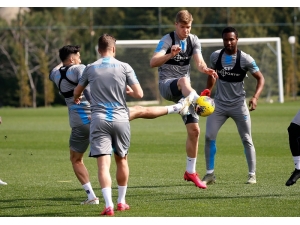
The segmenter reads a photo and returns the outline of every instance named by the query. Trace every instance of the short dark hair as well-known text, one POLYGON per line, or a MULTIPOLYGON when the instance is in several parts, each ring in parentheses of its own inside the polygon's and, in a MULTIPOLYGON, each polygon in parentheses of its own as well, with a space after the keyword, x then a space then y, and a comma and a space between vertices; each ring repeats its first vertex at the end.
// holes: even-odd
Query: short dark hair
POLYGON ((238 37, 238 33, 236 29, 232 27, 227 27, 223 29, 222 33, 222 37, 223 39, 223 34, 226 33, 231 33, 231 32, 235 33, 237 39, 238 37))
POLYGON ((98 40, 98 48, 100 52, 104 52, 107 51, 108 48, 111 48, 115 46, 116 40, 112 35, 106 33, 102 35, 101 35, 98 40))
POLYGON ((78 45, 66 45, 59 49, 59 56, 62 62, 63 62, 72 54, 77 54, 80 50, 81 47, 78 45))

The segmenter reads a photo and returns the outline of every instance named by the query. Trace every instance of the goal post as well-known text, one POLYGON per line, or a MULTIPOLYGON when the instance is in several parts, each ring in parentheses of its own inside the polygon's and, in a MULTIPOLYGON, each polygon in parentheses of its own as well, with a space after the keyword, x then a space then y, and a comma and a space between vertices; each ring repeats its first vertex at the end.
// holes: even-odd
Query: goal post
MULTIPOLYGON (((262 38, 239 38, 238 43, 238 48, 253 57, 265 78, 265 86, 260 98, 268 102, 279 101, 277 102, 284 103, 283 82, 282 66, 281 45, 281 41, 279 37, 264 37, 262 38)), ((116 58, 131 65, 135 71, 140 82, 144 90, 144 100, 149 101, 160 100, 160 96, 158 90, 158 75, 157 68, 150 68, 150 60, 159 41, 160 40, 117 40, 116 58)), ((223 40, 219 38, 220 39, 200 39, 203 57, 208 66, 210 66, 209 57, 212 52, 223 47, 223 40)), ((193 88, 198 92, 202 91, 206 85, 206 75, 201 74, 196 68, 193 61, 191 61, 191 79, 193 88)), ((250 74, 249 78, 244 80, 244 84, 246 92, 246 97, 251 97, 254 93, 256 85, 256 80, 250 74)), ((134 99, 130 99, 127 101, 135 101, 134 99)))

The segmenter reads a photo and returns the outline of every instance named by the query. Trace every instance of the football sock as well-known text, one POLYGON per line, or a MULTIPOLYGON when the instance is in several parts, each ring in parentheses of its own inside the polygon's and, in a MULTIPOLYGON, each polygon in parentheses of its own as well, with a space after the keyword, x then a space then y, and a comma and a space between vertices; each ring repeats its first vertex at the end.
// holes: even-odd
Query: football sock
POLYGON ((200 96, 197 94, 195 90, 194 90, 189 94, 193 96, 193 103, 196 103, 197 100, 200 96))
POLYGON ((182 104, 180 103, 178 103, 170 106, 166 106, 168 111, 168 114, 178 114, 182 107, 182 104))
POLYGON ((112 189, 110 188, 103 188, 102 191, 103 196, 105 201, 106 207, 106 208, 112 206, 110 207, 114 207, 114 205, 112 201, 112 189))
POLYGON ((207 169, 206 174, 210 174, 214 172, 214 170, 208 170, 207 169))
POLYGON ((192 174, 196 172, 196 162, 197 158, 193 158, 187 157, 186 171, 191 174, 192 174))
POLYGON ((117 202, 120 203, 126 204, 124 203, 126 203, 125 199, 127 188, 127 186, 118 186, 118 198, 117 202))
POLYGON ((93 190, 90 182, 87 183, 83 185, 82 184, 83 188, 87 194, 89 200, 95 199, 96 197, 96 196, 93 190))
POLYGON ((300 156, 294 156, 293 158, 295 166, 295 169, 300 170, 300 156))

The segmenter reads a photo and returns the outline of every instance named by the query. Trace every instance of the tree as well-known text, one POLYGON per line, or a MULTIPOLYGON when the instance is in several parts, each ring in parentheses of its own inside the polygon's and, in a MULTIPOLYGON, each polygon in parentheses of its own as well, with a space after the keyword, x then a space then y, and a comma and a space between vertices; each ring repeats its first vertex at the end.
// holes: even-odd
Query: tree
MULTIPOLYGON (((300 13, 292 7, 226 7, 189 7, 185 8, 179 7, 108 7, 88 8, 80 7, 76 8, 62 7, 35 7, 31 8, 15 8, 2 19, 0 18, 0 90, 0 105, 30 107, 46 106, 52 104, 64 104, 64 102, 46 79, 50 70, 60 62, 58 55, 58 49, 64 45, 71 44, 81 45, 81 56, 83 65, 96 60, 97 56, 95 49, 98 37, 105 32, 113 35, 119 40, 146 39, 159 39, 162 35, 174 30, 175 14, 182 9, 188 9, 192 14, 194 19, 192 30, 199 38, 221 38, 222 29, 229 25, 237 28, 241 37, 280 37, 282 44, 284 82, 286 95, 291 95, 292 56, 288 36, 298 36, 297 24, 294 19, 300 13)), ((257 47, 252 47, 244 50, 251 53, 264 71, 271 71, 272 64, 265 65, 264 61, 269 58, 268 51, 258 54, 257 47)), ((157 75, 151 73, 151 68, 145 68, 145 80, 143 77, 143 83, 146 89, 152 90, 157 75)), ((298 87, 300 83, 298 68, 299 60, 299 38, 296 38, 296 72, 298 87)), ((197 82, 196 86, 203 86, 199 73, 192 72, 192 76, 197 76, 192 79, 197 82)), ((129 57, 128 52, 123 52, 122 56, 125 61, 139 60, 138 57, 129 57)), ((0 8, 0 17, 4 15, 5 8, 0 8)), ((203 54, 209 54, 204 47, 203 54)))

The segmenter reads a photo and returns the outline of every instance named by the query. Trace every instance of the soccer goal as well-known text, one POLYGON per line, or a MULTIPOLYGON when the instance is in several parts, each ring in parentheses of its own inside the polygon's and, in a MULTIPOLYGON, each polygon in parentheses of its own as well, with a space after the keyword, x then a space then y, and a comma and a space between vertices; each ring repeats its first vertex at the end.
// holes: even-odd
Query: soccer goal
MULTIPOLYGON (((265 78, 265 86, 260 98, 267 102, 277 101, 283 104, 284 100, 282 67, 281 52, 281 41, 279 37, 264 38, 239 38, 238 43, 238 48, 243 51, 251 55, 255 60, 265 78)), ((133 67, 144 90, 144 100, 149 101, 160 101, 160 97, 158 89, 158 75, 157 68, 151 68, 149 64, 155 48, 159 41, 160 40, 117 40, 117 45, 116 58, 120 60, 128 63, 133 67)), ((211 53, 216 50, 223 48, 223 43, 222 39, 200 39, 204 59, 208 66, 210 65, 209 58, 211 53)), ((199 92, 206 88, 206 75, 199 72, 196 68, 193 61, 191 61, 191 76, 192 86, 199 92)), ((251 97, 254 93, 256 85, 256 80, 248 71, 248 77, 244 81, 246 93, 246 97, 251 97)), ((135 101, 132 99, 127 99, 130 101, 135 101)))

